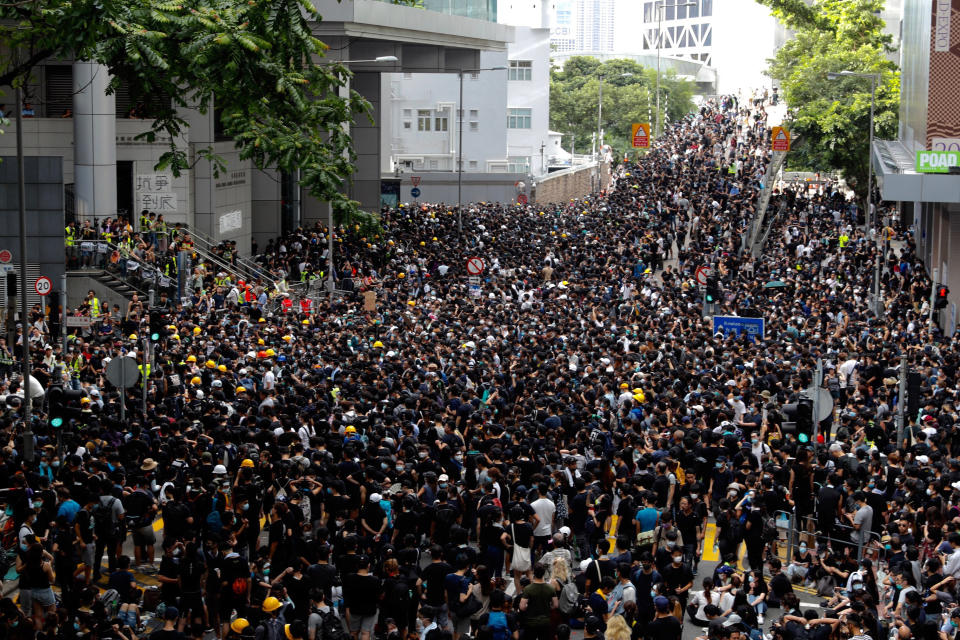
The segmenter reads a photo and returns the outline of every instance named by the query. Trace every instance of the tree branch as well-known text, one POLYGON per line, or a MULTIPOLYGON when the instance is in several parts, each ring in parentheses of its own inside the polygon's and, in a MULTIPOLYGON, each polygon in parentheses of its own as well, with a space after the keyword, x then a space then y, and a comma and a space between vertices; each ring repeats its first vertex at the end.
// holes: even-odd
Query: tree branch
POLYGON ((43 49, 36 52, 22 62, 16 65, 6 72, 0 75, 0 86, 11 86, 16 79, 29 72, 36 64, 49 57, 54 53, 53 49, 43 49))

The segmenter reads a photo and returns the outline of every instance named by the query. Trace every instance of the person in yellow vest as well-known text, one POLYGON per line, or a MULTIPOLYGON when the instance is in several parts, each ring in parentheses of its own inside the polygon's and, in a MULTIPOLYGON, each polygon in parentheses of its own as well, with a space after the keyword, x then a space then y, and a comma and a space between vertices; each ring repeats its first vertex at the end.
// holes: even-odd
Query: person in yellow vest
POLYGON ((90 317, 96 319, 100 317, 101 313, 101 309, 100 302, 93 290, 89 290, 85 302, 89 304, 90 317))
POLYGON ((850 239, 844 230, 840 235, 838 239, 838 244, 841 249, 845 248, 846 244, 848 244, 850 239))
POLYGON ((75 249, 76 241, 76 228, 74 222, 70 222, 65 228, 65 236, 64 240, 65 244, 68 263, 75 261, 76 257, 75 249))

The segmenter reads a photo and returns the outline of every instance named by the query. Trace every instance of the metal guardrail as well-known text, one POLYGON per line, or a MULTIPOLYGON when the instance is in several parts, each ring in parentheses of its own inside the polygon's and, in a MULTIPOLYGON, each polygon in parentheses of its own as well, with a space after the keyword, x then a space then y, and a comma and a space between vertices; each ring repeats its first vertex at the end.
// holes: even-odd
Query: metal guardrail
POLYGON ((194 249, 204 260, 208 261, 227 273, 235 276, 237 280, 256 281, 261 281, 270 289, 276 288, 276 282, 261 266, 250 260, 239 255, 235 256, 235 263, 228 262, 214 253, 217 243, 203 232, 183 224, 182 229, 189 233, 194 242, 194 249))
POLYGON ((166 276, 160 266, 147 262, 132 254, 127 254, 118 246, 103 240, 84 240, 73 247, 78 263, 72 271, 85 271, 90 272, 103 271, 113 276, 145 297, 151 288, 157 291, 176 285, 177 279, 166 276))

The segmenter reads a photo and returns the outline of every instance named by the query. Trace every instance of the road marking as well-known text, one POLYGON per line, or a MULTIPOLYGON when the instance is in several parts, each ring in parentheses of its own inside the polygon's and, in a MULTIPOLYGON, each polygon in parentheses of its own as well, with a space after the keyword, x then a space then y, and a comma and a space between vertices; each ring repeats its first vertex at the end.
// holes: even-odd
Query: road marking
POLYGON ((701 559, 701 561, 720 561, 719 552, 716 543, 717 529, 715 523, 708 523, 706 528, 701 559))

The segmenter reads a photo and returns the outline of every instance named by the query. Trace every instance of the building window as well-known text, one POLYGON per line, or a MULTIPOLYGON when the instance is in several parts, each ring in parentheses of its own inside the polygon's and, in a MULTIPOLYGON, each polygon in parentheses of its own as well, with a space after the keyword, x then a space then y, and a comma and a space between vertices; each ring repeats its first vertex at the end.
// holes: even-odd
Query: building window
POLYGON ((418 131, 431 131, 431 110, 418 110, 418 131))
POLYGON ((438 161, 436 160, 430 160, 430 168, 433 169, 437 169, 438 167, 438 161))
POLYGON ((477 119, 478 117, 478 110, 476 109, 473 109, 469 110, 469 115, 471 119, 477 119))
POLYGON ((402 111, 403 117, 408 117, 406 118, 412 117, 412 109, 403 109, 402 111))
POLYGON ((479 76, 479 73, 477 72, 471 72, 470 75, 470 79, 476 81, 474 80, 478 80, 479 76))
POLYGON ((708 47, 712 45, 712 28, 708 27, 705 34, 703 38, 703 46, 708 47))
POLYGON ((708 17, 712 16, 712 10, 713 0, 702 0, 701 6, 701 10, 700 15, 703 17, 708 17))
POLYGON ((479 128, 479 124, 478 121, 470 121, 469 126, 470 131, 473 132, 478 132, 479 128))
POLYGON ((412 79, 413 75, 412 73, 408 72, 404 72, 403 75, 403 79, 408 80, 412 79))
POLYGON ((411 129, 411 122, 409 121, 405 121, 403 124, 403 128, 406 129, 411 129))
POLYGON ((478 163, 476 160, 473 160, 469 161, 469 168, 472 169, 477 169, 478 167, 478 163))
POLYGON ((435 131, 442 132, 448 131, 448 118, 445 116, 441 117, 439 116, 435 118, 435 131))
POLYGON ((508 112, 508 128, 515 129, 530 129, 532 126, 532 109, 528 108, 510 108, 508 112))
POLYGON ((530 156, 510 156, 507 160, 507 173, 529 173, 530 167, 530 156))
POLYGON ((532 81, 532 61, 524 60, 511 60, 509 68, 509 81, 532 81))

